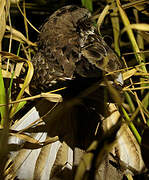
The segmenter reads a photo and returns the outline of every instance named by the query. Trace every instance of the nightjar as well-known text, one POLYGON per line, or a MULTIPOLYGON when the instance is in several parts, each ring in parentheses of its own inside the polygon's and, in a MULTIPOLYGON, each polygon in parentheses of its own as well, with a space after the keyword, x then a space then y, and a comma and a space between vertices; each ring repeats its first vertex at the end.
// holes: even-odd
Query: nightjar
MULTIPOLYGON (((102 37, 98 34, 97 30, 92 21, 90 12, 86 9, 73 5, 69 5, 59 9, 50 16, 46 23, 42 26, 40 34, 38 40, 38 51, 33 58, 32 61, 35 71, 32 83, 38 90, 44 91, 48 91, 52 85, 52 87, 58 83, 77 79, 85 79, 89 78, 93 79, 101 77, 102 72, 110 72, 118 70, 122 67, 119 59, 113 51, 105 42, 102 37)), ((117 81, 119 84, 123 84, 121 73, 117 73, 113 75, 113 80, 117 81)))
MULTIPOLYGON (((44 113, 39 111, 41 107, 43 111, 43 105, 36 107, 40 114, 40 117, 47 113, 47 117, 44 116, 44 120, 47 125, 49 136, 58 136, 66 142, 73 148, 77 146, 85 150, 95 137, 95 132, 100 119, 100 115, 104 115, 105 106, 104 95, 104 87, 100 87, 99 83, 103 77, 103 74, 121 69, 121 64, 117 56, 112 49, 108 46, 100 35, 99 35, 95 26, 91 19, 91 14, 87 9, 72 5, 62 7, 62 8, 53 13, 42 27, 38 40, 38 51, 33 58, 32 61, 34 68, 34 76, 31 85, 41 92, 46 91, 50 91, 52 88, 67 87, 64 91, 60 91, 60 93, 63 97, 64 101, 54 108, 51 107, 51 103, 48 101, 44 107, 44 113), (49 109, 52 109, 48 115, 49 109)), ((123 84, 121 73, 115 73, 109 79, 116 82, 115 84, 123 84)))

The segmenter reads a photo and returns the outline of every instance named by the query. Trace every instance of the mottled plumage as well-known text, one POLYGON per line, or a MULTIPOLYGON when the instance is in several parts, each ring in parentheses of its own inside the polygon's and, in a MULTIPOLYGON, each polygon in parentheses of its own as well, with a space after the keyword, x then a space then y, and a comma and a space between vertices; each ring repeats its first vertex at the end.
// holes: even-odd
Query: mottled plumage
MULTIPOLYGON (((35 86, 37 90, 44 91, 49 91, 49 90, 61 87, 68 87, 64 90, 59 92, 63 98, 63 102, 58 104, 55 108, 49 101, 44 105, 36 106, 37 110, 46 123, 48 131, 48 135, 51 137, 58 135, 62 141, 64 140, 71 148, 79 147, 85 150, 101 131, 95 133, 102 117, 107 115, 107 107, 105 107, 105 101, 111 102, 111 90, 109 93, 105 93, 106 86, 101 86, 99 82, 104 78, 103 74, 121 69, 121 65, 119 59, 114 52, 105 42, 101 36, 99 35, 95 26, 91 19, 91 14, 87 9, 76 6, 66 6, 53 13, 42 27, 38 40, 38 50, 32 60, 35 70, 33 79, 31 85, 35 86), (47 116, 43 115, 47 114, 47 116)), ((122 83, 121 75, 117 73, 109 78, 108 79, 122 83)), ((113 87, 117 87, 115 82, 113 87)))
MULTIPOLYGON (((101 36, 98 33, 90 18, 91 16, 90 12, 87 9, 76 6, 70 6, 66 6, 58 10, 52 14, 44 25, 42 26, 38 41, 38 45, 39 47, 38 51, 32 60, 34 67, 35 71, 34 76, 32 82, 37 88, 43 91, 49 90, 50 86, 55 84, 59 81, 72 80, 77 77, 90 78, 98 78, 101 74, 101 70, 105 72, 111 72, 120 69, 121 65, 119 59, 113 51, 105 42, 101 36)), ((120 74, 115 74, 114 78, 121 82, 120 74)))

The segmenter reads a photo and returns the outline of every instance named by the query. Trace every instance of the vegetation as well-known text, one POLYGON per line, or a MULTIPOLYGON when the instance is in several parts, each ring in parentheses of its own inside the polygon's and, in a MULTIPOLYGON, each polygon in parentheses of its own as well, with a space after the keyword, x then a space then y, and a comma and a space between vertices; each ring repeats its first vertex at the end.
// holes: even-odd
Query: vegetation
MULTIPOLYGON (((50 147, 50 144, 59 140, 57 136, 50 138, 46 138, 41 141, 33 136, 25 133, 30 127, 42 127, 42 122, 39 118, 34 122, 29 123, 20 129, 14 129, 15 124, 21 120, 22 113, 21 109, 27 107, 29 102, 39 98, 45 98, 50 101, 58 103, 62 100, 60 94, 53 94, 57 91, 61 91, 59 89, 52 92, 44 93, 34 96, 30 96, 28 88, 34 72, 32 63, 30 61, 37 47, 36 43, 32 42, 37 36, 40 30, 37 30, 31 22, 32 21, 31 17, 28 17, 26 12, 28 9, 38 12, 38 6, 37 4, 25 3, 25 1, 12 4, 8 1, 2 0, 0 3, 0 115, 1 119, 0 123, 0 175, 3 179, 9 176, 13 179, 16 175, 17 170, 25 160, 22 158, 24 149, 30 149, 31 152, 34 149, 42 149, 42 153, 48 147, 50 147), (14 28, 12 24, 15 18, 13 12, 13 8, 19 12, 23 18, 24 22, 24 27, 21 27, 22 31, 14 28), (8 143, 10 135, 16 137, 27 143, 23 146, 16 143, 8 143), (8 156, 13 151, 18 151, 22 153, 17 159, 8 156), (13 163, 18 163, 18 167, 14 170, 13 163), (36 37, 32 38, 29 34, 36 34, 36 37), (16 118, 16 113, 19 114, 19 119, 16 118)), ((112 92, 119 107, 119 109, 114 110, 121 115, 123 123, 128 125, 135 137, 141 149, 142 155, 146 168, 148 168, 148 158, 144 152, 148 152, 149 151, 147 139, 148 137, 149 115, 149 71, 148 73, 149 65, 148 61, 149 57, 149 26, 148 22, 149 12, 149 4, 147 0, 133 0, 135 1, 117 0, 114 1, 110 0, 102 1, 82 0, 80 3, 91 11, 93 15, 100 34, 106 39, 107 35, 112 36, 113 42, 112 47, 118 55, 125 66, 121 70, 125 84, 123 88, 124 98, 124 103, 122 103, 115 98, 119 96, 116 90, 112 92)), ((103 155, 103 151, 109 151, 115 141, 116 134, 122 124, 116 124, 105 136, 103 144, 99 146, 99 142, 94 141, 88 149, 87 152, 83 158, 86 162, 87 166, 93 165, 92 161, 94 158, 94 154, 90 152, 93 150, 97 153, 96 157, 99 161, 93 166, 98 166, 102 163, 99 160, 103 155), (109 141, 111 134, 113 139, 109 141)), ((79 180, 83 179, 87 171, 82 162, 80 162, 78 170, 75 179, 79 180)), ((47 6, 45 1, 38 4, 42 4, 43 10, 47 13, 47 6)), ((40 172, 37 166, 41 163, 37 163, 35 169, 38 173, 34 171, 34 176, 40 172)), ((128 179, 136 179, 129 174, 127 176, 128 179)), ((64 143, 65 153, 69 151, 64 143)), ((42 156, 42 164, 44 164, 45 160, 42 156)), ((55 8, 59 8, 56 3, 55 8)), ((146 177, 142 175, 142 171, 140 177, 146 177)))

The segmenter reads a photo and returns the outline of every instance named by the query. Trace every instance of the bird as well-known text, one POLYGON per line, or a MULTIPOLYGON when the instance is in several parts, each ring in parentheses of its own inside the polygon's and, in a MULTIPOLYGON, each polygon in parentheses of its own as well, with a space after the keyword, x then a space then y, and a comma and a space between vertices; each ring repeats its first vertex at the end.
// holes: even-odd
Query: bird
MULTIPOLYGON (((73 81, 76 79, 97 79, 101 78, 103 72, 106 73, 116 71, 121 69, 122 67, 119 57, 116 54, 106 43, 103 38, 98 32, 91 18, 91 13, 85 8, 81 8, 75 5, 68 5, 61 8, 54 12, 42 26, 38 39, 38 50, 32 59, 33 66, 35 71, 32 82, 33 85, 42 91, 48 91, 57 84, 62 84, 67 81, 73 81)), ((112 79, 121 85, 123 84, 122 75, 121 73, 115 73, 112 79)))
MULTIPOLYGON (((79 7, 75 5, 68 5, 59 9, 53 13, 41 27, 40 33, 38 39, 38 50, 32 58, 32 63, 34 67, 34 73, 31 86, 39 92, 46 92, 56 88, 67 87, 64 91, 59 91, 63 98, 63 102, 51 110, 47 119, 45 120, 48 128, 49 136, 53 136, 58 135, 61 139, 66 141, 69 146, 73 148, 77 146, 78 148, 86 149, 95 137, 95 131, 101 115, 104 116, 104 87, 99 85, 106 73, 113 72, 108 80, 113 82, 114 86, 118 87, 123 85, 122 75, 120 72, 116 72, 122 68, 122 65, 120 59, 112 49, 107 44, 99 33, 90 13, 86 8, 79 7)), ((48 101, 46 107, 50 108, 50 106, 48 101)), ((41 116, 44 114, 39 111, 41 116)))

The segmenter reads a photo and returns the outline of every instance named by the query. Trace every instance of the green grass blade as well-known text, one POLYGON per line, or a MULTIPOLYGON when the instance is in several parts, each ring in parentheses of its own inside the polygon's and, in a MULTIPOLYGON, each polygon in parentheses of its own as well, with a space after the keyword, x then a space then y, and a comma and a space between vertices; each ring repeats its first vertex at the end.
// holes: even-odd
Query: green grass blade
MULTIPOLYGON (((0 104, 6 104, 6 97, 4 83, 2 74, 2 70, 0 67, 0 104)), ((5 111, 5 107, 0 107, 1 121, 1 125, 3 126, 4 125, 5 111)))
POLYGON ((88 9, 90 9, 88 10, 92 12, 93 11, 93 7, 92 0, 82 0, 81 3, 82 1, 82 5, 88 9))
POLYGON ((125 117, 129 124, 129 126, 131 130, 135 136, 139 144, 141 144, 141 137, 137 130, 132 121, 130 121, 130 118, 124 108, 122 106, 122 111, 125 117))
MULTIPOLYGON (((130 22, 128 18, 126 13, 125 12, 122 8, 119 0, 115 1, 117 2, 117 4, 119 11, 120 15, 124 25, 127 29, 127 33, 131 43, 133 50, 136 54, 135 53, 136 59, 137 60, 140 65, 143 61, 142 54, 141 56, 139 48, 138 46, 133 32, 131 28, 127 28, 128 27, 130 26, 130 22)), ((144 72, 148 72, 147 71, 145 66, 141 66, 141 67, 144 72)))

